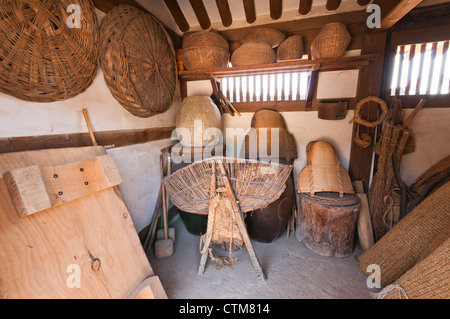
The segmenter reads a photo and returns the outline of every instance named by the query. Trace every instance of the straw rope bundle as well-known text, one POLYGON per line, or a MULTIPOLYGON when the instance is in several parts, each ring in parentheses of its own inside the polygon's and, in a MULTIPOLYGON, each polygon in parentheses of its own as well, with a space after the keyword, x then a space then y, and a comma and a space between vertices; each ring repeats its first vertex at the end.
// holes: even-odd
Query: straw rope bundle
POLYGON ((277 59, 278 61, 295 59, 301 59, 304 53, 303 41, 303 37, 300 35, 294 35, 289 37, 284 41, 280 45, 277 50, 277 59))
POLYGON ((29 0, 25 1, 13 0, 0 1, 0 91, 23 100, 39 102, 50 102, 64 100, 75 96, 85 91, 90 85, 95 77, 98 65, 98 24, 93 3, 89 0, 55 0, 49 1, 29 0), (76 20, 73 26, 68 23, 70 13, 66 11, 70 5, 78 5, 82 13, 78 25, 76 20))
POLYGON ((347 29, 346 25, 338 22, 335 22, 324 25, 319 33, 313 41, 311 47, 311 51, 312 59, 318 59, 339 57, 343 56, 349 45, 351 41, 351 37, 347 29))
POLYGON ((239 67, 244 66, 275 63, 277 58, 276 52, 272 49, 271 45, 266 42, 251 41, 245 42, 237 49, 233 53, 231 60, 233 67, 239 67))
POLYGON ((375 264, 380 265, 382 274, 381 281, 381 285, 385 286, 394 282, 415 264, 423 253, 436 237, 442 231, 450 221, 450 182, 448 182, 428 197, 396 225, 370 249, 360 256, 358 266, 361 271, 368 276, 372 273, 367 272, 368 265, 375 264))
MULTIPOLYGON (((199 161, 179 170, 166 178, 163 182, 170 196, 171 202, 182 211, 199 214, 208 214, 210 198, 210 184, 213 161, 222 161, 238 201, 240 208, 243 213, 255 210, 266 206, 280 197, 285 189, 285 183, 291 172, 292 167, 285 165, 278 165, 256 161, 236 158, 216 157, 199 161)), ((224 187, 223 178, 219 178, 217 182, 217 188, 224 187)))
POLYGON ((377 296, 378 299, 450 299, 450 239, 448 239, 442 244, 430 255, 423 260, 417 263, 413 268, 409 270, 394 283, 388 286, 381 292, 377 296))
POLYGON ((100 30, 100 43, 101 53, 100 60, 106 83, 112 94, 127 111, 136 116, 145 118, 165 112, 172 104, 176 88, 177 72, 177 67, 175 51, 170 37, 162 24, 154 17, 133 6, 119 5, 112 10, 104 17, 100 30))

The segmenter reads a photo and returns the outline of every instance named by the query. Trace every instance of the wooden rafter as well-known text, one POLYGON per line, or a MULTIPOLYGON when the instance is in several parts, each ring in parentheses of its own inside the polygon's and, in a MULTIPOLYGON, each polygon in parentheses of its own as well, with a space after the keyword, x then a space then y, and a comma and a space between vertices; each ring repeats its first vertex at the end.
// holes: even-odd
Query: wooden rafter
POLYGON ((222 21, 222 25, 225 27, 229 27, 232 23, 233 21, 232 16, 229 5, 228 0, 216 0, 216 4, 218 8, 219 13, 222 21))
POLYGON ((187 32, 190 28, 190 27, 181 9, 178 4, 177 0, 164 0, 165 3, 175 21, 179 28, 182 32, 187 32))
POLYGON ((379 5, 381 9, 381 30, 388 30, 393 26, 408 13, 423 1, 421 0, 375 0, 373 4, 379 5))
POLYGON ((299 8, 299 12, 301 15, 305 15, 309 13, 311 11, 312 7, 312 0, 300 0, 299 8))
POLYGON ((327 10, 330 11, 334 11, 338 9, 341 3, 341 0, 327 0, 326 7, 327 10))
POLYGON ((208 30, 211 26, 211 22, 203 2, 202 0, 189 0, 189 1, 200 24, 203 30, 208 30))
POLYGON ((254 0, 243 0, 243 2, 246 18, 247 22, 251 24, 255 22, 256 20, 256 14, 254 0))
POLYGON ((282 14, 282 0, 270 0, 270 15, 273 20, 277 20, 281 18, 282 14))
POLYGON ((369 4, 371 0, 357 0, 357 4, 360 6, 365 6, 369 4))

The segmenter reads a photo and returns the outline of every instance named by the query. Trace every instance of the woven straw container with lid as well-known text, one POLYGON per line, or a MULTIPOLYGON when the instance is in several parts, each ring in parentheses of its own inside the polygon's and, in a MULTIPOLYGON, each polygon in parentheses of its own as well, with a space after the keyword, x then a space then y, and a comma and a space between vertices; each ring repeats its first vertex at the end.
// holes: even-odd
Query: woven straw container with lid
POLYGON ((220 113, 217 107, 213 102, 209 96, 191 96, 184 99, 180 110, 178 113, 176 120, 176 127, 179 140, 182 145, 186 147, 200 147, 217 145, 220 141, 218 138, 218 132, 221 128, 221 118, 220 113), (210 132, 213 136, 208 136, 210 132))

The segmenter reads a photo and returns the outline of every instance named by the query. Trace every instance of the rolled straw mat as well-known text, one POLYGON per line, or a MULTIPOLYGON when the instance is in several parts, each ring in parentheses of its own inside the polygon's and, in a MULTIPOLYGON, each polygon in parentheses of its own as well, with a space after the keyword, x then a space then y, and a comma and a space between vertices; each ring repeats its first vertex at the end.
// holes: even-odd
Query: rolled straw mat
POLYGON ((447 239, 444 243, 439 246, 434 252, 423 260, 416 264, 413 268, 409 270, 394 283, 386 288, 378 294, 377 298, 382 299, 450 299, 450 239, 447 239))
POLYGON ((413 267, 438 234, 445 229, 446 225, 450 222, 450 181, 428 197, 397 224, 370 249, 359 257, 359 269, 368 276, 372 273, 367 272, 368 265, 373 264, 379 265, 381 269, 381 285, 385 286, 394 282, 407 271, 413 267))

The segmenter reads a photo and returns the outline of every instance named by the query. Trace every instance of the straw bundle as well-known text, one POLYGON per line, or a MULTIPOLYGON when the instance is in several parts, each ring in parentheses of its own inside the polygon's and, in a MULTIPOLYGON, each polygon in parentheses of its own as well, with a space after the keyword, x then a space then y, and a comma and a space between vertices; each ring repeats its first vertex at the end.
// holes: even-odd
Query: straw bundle
POLYGON ((450 239, 447 239, 444 243, 439 246, 433 253, 423 260, 416 264, 413 268, 409 270, 394 283, 390 285, 378 294, 378 299, 450 299, 450 239))
POLYGON ((116 99, 127 111, 136 116, 145 118, 165 112, 172 104, 176 88, 177 74, 177 67, 175 51, 170 37, 161 23, 151 15, 133 6, 125 5, 119 5, 112 10, 104 17, 100 30, 100 39, 101 55, 100 60, 106 83, 112 94, 116 99))
POLYGON ((258 28, 248 32, 243 36, 242 41, 245 42, 264 42, 269 44, 273 48, 278 47, 287 37, 281 32, 277 30, 269 28, 258 28))
POLYGON ((231 60, 233 67, 247 66, 251 65, 268 64, 275 63, 277 58, 275 51, 272 49, 271 45, 265 42, 249 41, 250 42, 245 42, 237 49, 233 53, 231 60))
POLYGON ((312 43, 311 47, 311 51, 312 59, 318 59, 339 57, 343 56, 349 45, 351 41, 351 37, 347 29, 346 25, 338 22, 330 23, 323 26, 321 30, 312 43))
POLYGON ((367 267, 372 264, 380 265, 382 274, 381 281, 381 285, 385 286, 394 282, 415 264, 423 253, 436 237, 446 226, 450 221, 450 181, 428 197, 418 206, 396 225, 370 249, 359 257, 359 268, 365 275, 371 275, 367 271, 367 267))
POLYGON ((278 61, 295 59, 301 59, 304 53, 303 41, 303 37, 300 35, 294 35, 289 37, 284 41, 280 45, 277 50, 277 59, 278 61))
MULTIPOLYGON (((212 166, 215 161, 222 161, 236 196, 239 202, 240 209, 244 213, 264 207, 279 198, 285 189, 285 183, 291 172, 292 167, 285 165, 278 165, 256 161, 234 158, 216 157, 199 161, 179 170, 166 178, 163 182, 173 204, 183 211, 200 214, 208 214, 209 203, 210 199, 210 185, 212 166)), ((222 178, 218 178, 217 184, 217 188, 224 187, 224 183, 222 178)))
POLYGON ((338 192, 342 197, 346 194, 353 194, 355 193, 349 176, 346 170, 341 166, 337 153, 332 145, 326 142, 319 141, 309 143, 306 149, 307 157, 307 165, 303 168, 298 177, 298 183, 297 187, 298 193, 308 193, 312 195, 321 192, 338 192))
POLYGON ((64 100, 75 96, 85 91, 90 85, 95 77, 98 65, 98 24, 93 3, 89 0, 77 0, 41 1, 37 0, 21 1, 8 1, 0 1, 0 91, 23 100, 39 102, 50 102, 64 100), (80 19, 80 25, 75 21, 73 26, 68 23, 70 13, 66 11, 69 5, 78 5, 82 13, 80 19))
MULTIPOLYGON (((191 96, 184 99, 180 110, 177 115, 176 124, 177 133, 181 144, 188 147, 203 147, 207 145, 211 147, 216 145, 221 141, 217 140, 217 136, 207 136, 207 130, 214 129, 219 130, 221 127, 221 116, 216 106, 208 96, 191 96), (189 136, 183 136, 184 134, 183 130, 187 130, 189 136)), ((215 132, 209 131, 212 135, 215 132)))

